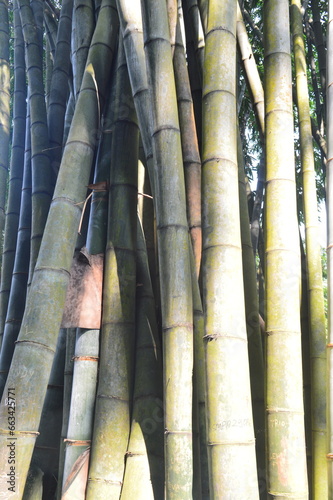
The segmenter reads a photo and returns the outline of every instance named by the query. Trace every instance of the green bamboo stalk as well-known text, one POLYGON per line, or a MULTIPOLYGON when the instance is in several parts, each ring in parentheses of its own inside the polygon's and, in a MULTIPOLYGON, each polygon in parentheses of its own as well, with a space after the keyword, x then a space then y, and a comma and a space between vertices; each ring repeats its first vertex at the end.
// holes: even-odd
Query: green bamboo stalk
POLYGON ((151 87, 151 95, 153 107, 153 134, 155 177, 155 200, 162 314, 163 347, 164 359, 165 439, 166 499, 192 499, 192 474, 192 380, 193 358, 193 315, 191 277, 189 257, 189 245, 184 178, 175 85, 173 72, 166 5, 155 0, 146 0, 143 5, 143 19, 145 46, 147 61, 148 77, 151 87))
POLYGON ((177 23, 175 36, 173 60, 179 117, 179 122, 181 134, 182 151, 185 176, 186 200, 188 222, 194 255, 196 271, 198 277, 200 272, 202 245, 201 214, 201 162, 195 123, 193 104, 185 54, 182 37, 179 19, 177 15, 177 23))
POLYGON ((301 156, 303 179, 303 199, 305 223, 306 255, 306 262, 308 278, 309 309, 310 325, 311 378, 311 392, 312 402, 311 406, 312 422, 312 499, 327 498, 326 449, 327 442, 326 433, 326 333, 321 258, 321 248, 319 240, 319 227, 317 207, 316 178, 313 148, 306 66, 305 48, 303 34, 303 26, 300 0, 291 0, 291 14, 296 80, 297 99, 300 133, 301 156))
POLYGON ((99 330, 78 328, 76 334, 76 341, 73 374, 72 389, 67 436, 65 440, 65 455, 63 475, 62 480, 63 484, 63 488, 76 460, 91 444, 91 439, 93 427, 95 401, 96 393, 99 355, 99 330))
POLYGON ((0 97, 1 95, 0 106, 0 251, 2 254, 3 240, 3 232, 5 225, 5 210, 7 186, 9 149, 9 142, 10 102, 10 78, 9 55, 9 32, 8 9, 8 0, 1 0, 0 5, 0 97))
POLYGON ((207 32, 208 19, 209 7, 209 0, 198 0, 198 3, 201 16, 201 20, 205 35, 207 32))
POLYGON ((304 423, 301 336, 299 306, 300 262, 299 239, 297 217, 294 160, 291 68, 288 0, 267 0, 264 7, 265 45, 265 119, 267 170, 265 226, 266 242, 266 349, 267 369, 266 408, 268 492, 271 497, 307 499, 308 495, 304 423))
POLYGON ((237 39, 241 54, 242 60, 253 99, 255 112, 259 123, 262 135, 264 135, 264 123, 265 119, 264 100, 264 94, 262 85, 255 60, 248 37, 241 10, 237 1, 237 39))
POLYGON ((42 500, 43 496, 43 473, 41 469, 37 466, 33 465, 30 469, 28 475, 26 485, 23 496, 23 500, 42 500))
POLYGON ((53 68, 53 60, 52 58, 50 46, 48 38, 46 36, 45 47, 44 59, 45 75, 45 98, 47 110, 49 105, 50 91, 51 83, 53 68))
POLYGON ((149 270, 147 253, 142 226, 138 218, 137 229, 137 282, 136 323, 136 346, 135 379, 133 398, 133 408, 130 438, 126 455, 126 464, 123 487, 121 493, 121 500, 152 500, 164 497, 164 469, 163 436, 164 432, 163 421, 163 403, 162 356, 157 324, 154 298, 149 270))
POLYGON ((76 334, 76 328, 68 328, 66 332, 66 349, 64 375, 64 386, 62 412, 62 422, 60 446, 59 457, 58 477, 57 492, 56 496, 57 500, 60 500, 62 488, 65 454, 65 440, 67 436, 70 411, 70 407, 72 388, 74 361, 76 334))
POLYGON ((65 0, 62 4, 57 34, 57 38, 50 90, 50 95, 48 103, 48 125, 50 149, 50 157, 52 170, 55 178, 59 169, 62 153, 64 122, 66 107, 66 103, 69 92, 69 82, 71 38, 73 0, 65 0))
MULTIPOLYGON (((2 259, 1 285, 0 292, 0 344, 1 346, 7 311, 14 262, 17 237, 18 221, 21 199, 20 192, 22 185, 22 181, 24 158, 25 132, 26 124, 26 86, 25 75, 24 44, 20 19, 17 6, 17 2, 14 2, 14 9, 13 13, 14 21, 14 85, 13 108, 13 129, 12 146, 10 166, 11 175, 9 183, 8 205, 6 218, 2 259)), ((6 185, 6 180, 3 187, 6 185)))
POLYGON ((80 219, 82 203, 85 197, 95 146, 95 132, 99 125, 99 110, 103 105, 105 88, 108 80, 114 45, 118 29, 118 23, 114 1, 104 0, 100 13, 89 53, 89 58, 75 112, 70 133, 64 153, 53 200, 36 269, 31 287, 19 337, 15 350, 0 410, 0 488, 6 488, 6 471, 8 460, 6 444, 9 436, 8 425, 8 408, 5 403, 9 388, 15 388, 17 401, 16 412, 16 429, 15 433, 17 458, 16 469, 16 487, 19 495, 23 490, 35 441, 62 316, 71 265, 80 219), (28 374, 22 377, 22 367, 26 367, 28 374))
POLYGON ((72 55, 73 77, 74 95, 76 100, 77 100, 80 89, 88 54, 90 44, 93 34, 95 26, 95 8, 92 0, 74 0, 73 10, 72 35, 72 55))
POLYGON ((43 74, 42 47, 38 26, 35 21, 32 9, 28 0, 18 0, 24 39, 26 47, 26 61, 29 90, 29 100, 31 119, 30 125, 31 131, 32 169, 32 228, 30 262, 29 278, 28 282, 30 284, 35 265, 48 212, 51 199, 51 168, 48 150, 49 146, 46 111, 46 107, 44 95, 43 74))
POLYGON ((246 324, 248 343, 253 419, 256 444, 257 470, 260 498, 267 499, 265 453, 265 400, 264 402, 265 389, 264 362, 262 341, 259 320, 259 306, 257 290, 257 282, 255 262, 251 240, 247 196, 244 167, 244 160, 240 135, 238 133, 238 165, 239 187, 240 221, 241 232, 242 254, 244 289, 246 324))
POLYGON ((205 50, 205 66, 203 90, 203 205, 203 303, 205 314, 205 344, 207 437, 211 498, 225 499, 232 498, 258 498, 258 492, 251 398, 242 269, 242 260, 239 211, 237 152, 236 91, 235 85, 236 73, 236 2, 231 1, 221 2, 210 0, 205 50), (239 470, 242 470, 242 481, 239 481, 239 470))
POLYGON ((25 141, 26 147, 23 183, 21 197, 21 207, 16 251, 6 318, 2 338, 2 343, 0 355, 0 394, 2 395, 12 358, 16 341, 18 336, 25 307, 26 293, 28 277, 30 256, 31 218, 32 205, 31 196, 31 161, 29 115, 27 117, 26 137, 25 141))
POLYGON ((117 73, 117 86, 115 104, 115 120, 112 138, 109 208, 109 220, 105 262, 105 277, 103 293, 103 304, 99 380, 97 394, 92 446, 86 500, 119 499, 123 480, 125 460, 130 431, 130 422, 132 401, 135 334, 135 312, 136 266, 135 254, 136 242, 137 178, 138 150, 138 129, 133 102, 129 98, 131 91, 123 47, 120 43, 117 73))
POLYGON ((66 330, 60 328, 55 355, 45 398, 39 430, 39 435, 37 439, 31 463, 36 465, 42 470, 44 475, 43 482, 43 491, 44 497, 53 498, 56 490, 57 484, 59 457, 59 449, 62 421, 62 409, 64 386, 64 375, 66 344, 66 330))
POLYGON ((327 98, 327 129, 326 131, 328 152, 326 169, 327 177, 327 255, 328 275, 327 279, 328 299, 328 343, 327 360, 328 364, 327 369, 327 448, 328 470, 328 496, 333 496, 333 201, 333 178, 332 174, 333 144, 333 55, 333 0, 328 0, 328 7, 327 49, 327 86, 326 90, 327 98))

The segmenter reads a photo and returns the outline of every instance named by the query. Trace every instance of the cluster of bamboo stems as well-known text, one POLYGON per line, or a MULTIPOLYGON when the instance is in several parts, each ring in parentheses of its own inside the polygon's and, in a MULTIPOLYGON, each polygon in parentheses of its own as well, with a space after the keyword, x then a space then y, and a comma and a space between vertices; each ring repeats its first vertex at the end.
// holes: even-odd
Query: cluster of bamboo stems
MULTIPOLYGON (((62 0, 61 9, 49 1, 13 0, 14 53, 13 130, 9 168, 10 77, 9 64, 9 8, 7 0, 0 0, 0 233, 4 231, 0 299, 0 381, 2 397, 0 412, 0 498, 35 499, 198 499, 249 500, 269 498, 328 499, 333 495, 332 456, 332 414, 326 406, 326 336, 314 164, 301 2, 285 0, 263 1, 265 82, 263 88, 243 19, 244 3, 233 0, 62 0), (248 191, 238 113, 238 70, 245 75, 259 129, 263 157, 254 208, 249 214, 248 191), (299 122, 303 182, 306 253, 302 273, 295 184, 291 38, 293 43, 297 110, 299 122), (101 316, 79 314, 85 293, 95 309, 101 305, 101 316), (259 237, 265 234, 265 255, 260 255, 258 292, 256 259, 259 237), (85 283, 87 272, 103 283, 101 296, 85 283), (77 309, 77 321, 69 320, 63 310, 77 309), (263 174, 266 180, 265 214, 262 218, 263 174), (8 169, 10 173, 6 217, 4 213, 8 169)), ((332 100, 328 91, 328 122, 332 100)), ((329 380, 327 394, 331 394, 333 383, 329 380)))

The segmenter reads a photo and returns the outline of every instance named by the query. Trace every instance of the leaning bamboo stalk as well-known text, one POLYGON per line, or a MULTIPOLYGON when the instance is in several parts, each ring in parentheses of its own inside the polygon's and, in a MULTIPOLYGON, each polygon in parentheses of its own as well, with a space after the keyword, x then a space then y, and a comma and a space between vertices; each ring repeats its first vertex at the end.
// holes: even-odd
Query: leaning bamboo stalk
POLYGON ((156 317, 155 303, 149 269, 147 251, 143 231, 139 218, 137 224, 137 281, 136 316, 136 346, 135 377, 131 431, 126 457, 126 463, 123 487, 121 494, 121 500, 143 500, 163 498, 164 494, 164 488, 163 419, 163 387, 162 356, 156 317))
POLYGON ((328 491, 329 497, 333 495, 333 175, 332 171, 333 165, 333 0, 329 0, 328 5, 328 25, 327 32, 328 36, 327 43, 327 110, 327 144, 328 150, 326 171, 327 175, 327 251, 328 276, 327 280, 328 294, 328 329, 327 360, 328 364, 327 369, 327 446, 328 472, 328 491))
POLYGON ((308 498, 304 420, 301 339, 299 305, 300 262, 299 238, 297 217, 294 158, 290 41, 288 0, 267 0, 264 8, 265 36, 265 116, 267 172, 265 225, 266 245, 266 350, 267 367, 266 406, 268 493, 272 496, 308 498))
POLYGON ((144 4, 143 19, 145 47, 153 108, 153 135, 155 178, 155 201, 161 298, 164 363, 165 431, 165 450, 166 498, 171 500, 177 498, 188 499, 192 498, 192 382, 193 356, 193 319, 191 277, 189 257, 189 245, 184 178, 175 85, 173 72, 166 5, 155 0, 146 0, 144 4))
POLYGON ((201 261, 202 234, 201 223, 201 162, 195 123, 193 104, 184 48, 182 38, 179 19, 177 14, 177 21, 174 46, 173 62, 174 68, 180 127, 183 159, 185 176, 186 202, 188 222, 195 262, 197 276, 199 276, 201 261))
MULTIPOLYGON (((26 116, 26 82, 24 52, 24 43, 20 18, 18 11, 17 2, 15 2, 13 15, 14 19, 14 84, 13 107, 13 132, 10 164, 11 178, 9 183, 8 204, 5 227, 3 246, 2 261, 0 299, 0 336, 2 337, 6 318, 14 263, 17 238, 18 221, 20 208, 21 197, 20 192, 22 184, 25 142, 26 116)), ((5 146, 1 138, 3 133, 0 129, 0 148, 5 146)), ((2 180, 0 180, 1 189, 6 186, 6 182, 1 185, 2 180)), ((0 339, 0 347, 2 340, 0 339)))
POLYGON ((326 332, 323 288, 322 281, 321 248, 319 240, 319 227, 317 207, 316 178, 312 140, 308 87, 307 82, 305 48, 303 36, 303 28, 301 6, 300 0, 291 0, 291 14, 296 80, 297 100, 300 134, 301 157, 303 180, 303 199, 305 223, 306 255, 306 263, 308 278, 309 307, 311 355, 311 392, 312 402, 311 406, 312 422, 312 494, 314 500, 327 498, 326 449, 326 332))
POLYGON ((137 176, 139 134, 122 43, 119 49, 115 103, 114 127, 112 137, 108 229, 105 262, 105 278, 104 285, 99 380, 97 392, 93 437, 86 500, 119 499, 123 482, 125 459, 129 438, 132 401, 135 334, 136 246, 137 176))
POLYGON ((82 202, 85 198, 95 147, 95 132, 99 126, 99 108, 104 99, 105 86, 108 80, 114 45, 118 29, 118 22, 114 1, 104 0, 90 49, 88 61, 75 114, 59 172, 57 184, 45 231, 36 269, 34 275, 22 324, 6 386, 0 412, 0 486, 6 488, 6 470, 8 457, 6 446, 9 435, 8 426, 8 408, 5 403, 10 388, 15 388, 17 401, 16 414, 16 431, 17 470, 16 483, 17 491, 22 492, 25 482, 37 432, 63 311, 71 264, 80 220, 82 202), (28 368, 28 375, 22 378, 21 366, 28 368))
POLYGON ((0 251, 2 254, 3 238, 3 232, 5 225, 5 210, 8 172, 9 141, 10 111, 10 78, 9 55, 9 32, 8 9, 8 0, 1 0, 0 5, 0 98, 0 174, 0 251))
POLYGON ((211 0, 209 4, 208 24, 205 49, 205 66, 203 92, 203 185, 203 303, 205 314, 205 343, 207 439, 211 497, 220 499, 239 498, 258 498, 258 492, 252 412, 242 269, 242 259, 239 211, 237 153, 236 90, 236 2, 230 1, 222 2, 211 0), (243 471, 243 480, 239 481, 239 469, 243 471))
POLYGON ((241 10, 237 0, 237 38, 245 71, 253 99, 255 112, 259 123, 262 136, 264 135, 265 120, 264 99, 264 92, 254 56, 249 41, 241 10))

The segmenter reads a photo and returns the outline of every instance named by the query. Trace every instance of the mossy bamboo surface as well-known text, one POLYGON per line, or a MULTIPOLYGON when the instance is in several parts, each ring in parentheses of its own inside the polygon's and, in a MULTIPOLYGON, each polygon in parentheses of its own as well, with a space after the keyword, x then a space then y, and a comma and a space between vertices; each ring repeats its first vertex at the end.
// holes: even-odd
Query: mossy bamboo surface
POLYGON ((327 253, 328 275, 327 281, 328 293, 328 323, 327 368, 328 372, 327 379, 327 443, 328 475, 328 492, 329 496, 333 496, 333 171, 332 173, 333 165, 333 0, 329 0, 328 5, 327 52, 327 86, 326 90, 327 94, 327 132, 326 130, 328 152, 326 169, 327 177, 327 241, 327 253))
POLYGON ((191 91, 186 60, 179 19, 176 28, 173 60, 178 107, 180 129, 185 177, 186 201, 188 222, 194 255, 196 271, 198 277, 200 272, 202 245, 201 212, 201 162, 199 150, 191 91))
POLYGON ((309 302, 311 375, 311 392, 312 402, 311 406, 312 420, 312 499, 318 499, 327 498, 326 427, 326 326, 322 277, 321 252, 317 206, 316 179, 313 148, 306 66, 305 48, 303 34, 303 26, 300 0, 291 0, 291 14, 296 80, 297 99, 300 133, 300 144, 303 180, 303 199, 305 223, 306 256, 309 302))
POLYGON ((0 99, 0 185, 0 252, 2 252, 3 241, 2 241, 5 224, 5 210, 8 172, 9 143, 10 109, 10 78, 9 55, 9 32, 8 9, 8 0, 1 0, 0 5, 0 99))
POLYGON ((70 132, 59 172, 57 184, 36 268, 27 303, 18 341, 16 345, 10 372, 8 376, 0 416, 0 486, 6 485, 7 451, 6 447, 8 435, 8 409, 5 404, 8 388, 16 388, 17 405, 16 410, 16 424, 17 479, 17 491, 22 492, 26 478, 36 436, 60 326, 72 260, 80 218, 82 202, 85 198, 95 146, 95 132, 99 125, 99 109, 103 106, 105 87, 108 80, 114 45, 118 29, 118 22, 114 2, 105 0, 102 5, 89 53, 88 61, 70 132), (26 367, 27 373, 22 376, 22 367, 26 367))
POLYGON ((32 225, 29 282, 30 283, 38 254, 52 195, 51 180, 51 168, 48 149, 49 147, 43 77, 42 44, 34 17, 33 12, 28 0, 18 0, 23 33, 26 49, 26 65, 29 88, 30 122, 31 133, 32 167, 32 225))
POLYGON ((93 0, 74 0, 73 9, 72 38, 72 57, 71 55, 73 70, 73 82, 75 99, 77 100, 81 85, 89 49, 95 26, 95 8, 93 0))
POLYGON ((30 469, 27 479, 26 485, 22 499, 25 500, 42 500, 43 496, 43 477, 44 475, 42 470, 37 466, 33 465, 30 469))
POLYGON ((302 366, 301 340, 299 306, 300 302, 300 259, 296 199, 294 158, 291 71, 289 13, 287 0, 267 0, 264 7, 265 35, 265 118, 267 171, 265 224, 266 244, 266 357, 267 363, 266 412, 268 488, 269 497, 308 499, 304 422, 302 366))
POLYGON ((92 446, 86 500, 119 499, 123 480, 126 454, 130 432, 133 385, 134 348, 135 342, 136 242, 137 176, 139 133, 131 91, 122 43, 119 48, 115 106, 115 119, 112 139, 108 231, 105 261, 105 277, 104 281, 100 365, 92 446))
POLYGON ((205 65, 203 91, 203 190, 203 303, 205 314, 205 342, 207 438, 211 498, 225 499, 230 498, 258 499, 255 448, 252 413, 242 269, 242 258, 239 213, 237 151, 236 94, 235 84, 236 74, 236 2, 228 1, 224 2, 210 1, 205 50, 205 65), (238 481, 240 468, 243 474, 242 481, 238 481))
POLYGON ((244 167, 244 160, 240 135, 238 135, 238 164, 239 186, 240 222, 241 232, 242 254, 244 289, 246 324, 248 343, 253 419, 256 444, 257 470, 260 498, 267 499, 266 479, 265 436, 265 403, 264 399, 265 393, 264 383, 265 379, 262 339, 261 331, 259 321, 259 308, 255 262, 251 240, 247 196, 244 167))
POLYGON ((23 183, 21 197, 21 207, 17 241, 17 246, 11 283, 6 320, 4 327, 0 356, 0 395, 2 395, 13 354, 15 345, 19 332, 24 311, 29 268, 30 254, 31 220, 31 175, 30 140, 29 115, 27 118, 26 139, 26 147, 23 183))
POLYGON ((164 433, 162 359, 161 347, 157 327, 155 304, 149 270, 147 251, 141 224, 138 218, 137 231, 137 265, 136 342, 135 380, 133 398, 133 408, 130 438, 126 455, 126 465, 121 500, 152 500, 164 497, 164 462, 163 445, 164 433))
POLYGON ((145 47, 153 110, 153 136, 155 179, 155 189, 154 193, 156 217, 161 298, 164 365, 165 431, 165 453, 166 499, 192 499, 192 476, 193 472, 192 441, 192 381, 193 359, 193 314, 191 276, 189 257, 189 245, 183 165, 175 86, 169 37, 169 30, 166 5, 155 0, 146 0, 144 4, 143 19, 145 47))
MULTIPOLYGON (((14 83, 13 110, 13 130, 11 160, 11 174, 8 205, 5 226, 3 249, 0 243, 0 251, 3 250, 2 257, 1 283, 0 296, 0 345, 1 345, 7 311, 15 254, 18 221, 21 197, 20 192, 22 184, 22 178, 24 159, 25 129, 26 125, 26 86, 25 75, 24 44, 20 18, 17 7, 17 3, 15 1, 13 14, 14 18, 14 72, 15 76, 14 83)), ((6 187, 7 183, 4 179, 0 179, 0 190, 6 187)), ((0 128, 0 142, 2 145, 1 138, 4 130, 0 128)))
POLYGON ((48 102, 48 126, 51 164, 53 176, 55 179, 59 169, 62 153, 63 140, 64 120, 66 109, 66 103, 69 91, 69 73, 71 68, 70 64, 71 37, 73 0, 64 0, 62 4, 58 27, 55 55, 51 80, 50 85, 50 94, 48 102))
POLYGON ((78 328, 76 334, 76 342, 74 360, 72 389, 67 436, 65 440, 65 455, 63 475, 62 481, 64 486, 76 460, 91 444, 91 440, 93 427, 99 356, 99 330, 94 330, 78 328))
POLYGON ((56 499, 60 500, 62 488, 65 453, 65 440, 67 436, 68 427, 70 411, 70 406, 72 389, 74 358, 76 338, 76 328, 68 328, 66 332, 66 348, 64 374, 64 386, 62 412, 62 424, 59 456, 58 479, 57 492, 56 499))
POLYGON ((262 85, 255 59, 252 50, 248 37, 241 10, 237 1, 237 39, 246 75, 251 91, 254 103, 254 107, 262 135, 264 135, 265 118, 264 99, 264 94, 262 85))

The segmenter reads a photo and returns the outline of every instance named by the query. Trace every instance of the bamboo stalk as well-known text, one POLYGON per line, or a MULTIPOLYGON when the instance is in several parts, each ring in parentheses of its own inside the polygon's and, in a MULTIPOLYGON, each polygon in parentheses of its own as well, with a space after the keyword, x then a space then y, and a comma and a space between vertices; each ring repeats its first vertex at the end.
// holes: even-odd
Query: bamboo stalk
POLYGON ((145 47, 153 110, 153 135, 155 178, 155 200, 161 297, 164 365, 165 429, 165 450, 166 498, 171 500, 177 498, 188 499, 192 498, 192 380, 193 358, 193 317, 189 255, 189 244, 183 167, 175 85, 173 72, 166 5, 155 0, 146 0, 144 4, 143 19, 145 47))
POLYGON ((328 150, 326 171, 327 173, 327 257, 328 275, 327 279, 328 297, 328 317, 327 360, 328 364, 327 369, 327 440, 328 478, 328 493, 329 497, 333 495, 333 249, 333 177, 332 173, 333 157, 333 84, 333 4, 333 0, 328 0, 327 57, 327 86, 326 90, 327 100, 327 146, 328 150))
POLYGON ((123 47, 120 43, 118 61, 115 106, 115 120, 112 140, 111 159, 108 232, 105 261, 105 277, 103 293, 103 301, 100 366, 92 447, 86 498, 91 500, 118 499, 120 496, 124 472, 124 465, 130 431, 130 422, 132 401, 135 334, 135 312, 136 266, 135 256, 136 238, 137 182, 138 148, 138 129, 133 102, 130 98, 131 90, 123 47))
POLYGON ((133 408, 130 438, 126 455, 126 464, 123 487, 121 493, 121 500, 143 500, 164 498, 164 465, 163 442, 164 435, 163 420, 163 401, 162 356, 157 324, 155 305, 149 269, 147 252, 142 227, 138 218, 137 229, 137 288, 136 319, 136 346, 135 379, 133 398, 133 408))
POLYGON ((105 88, 108 80, 114 45, 119 26, 113 1, 104 0, 100 13, 89 53, 88 63, 85 73, 70 133, 63 156, 54 197, 45 230, 37 267, 35 271, 22 324, 0 410, 0 486, 6 489, 7 441, 9 435, 8 426, 8 408, 5 403, 9 388, 15 388, 17 401, 16 414, 16 436, 17 465, 16 487, 19 494, 23 490, 34 445, 58 335, 69 277, 69 270, 71 265, 81 213, 81 204, 85 197, 95 146, 95 132, 99 125, 99 109, 103 103, 105 88), (22 379, 22 367, 26 367, 29 373, 22 379))
POLYGON ((231 1, 221 2, 210 0, 205 50, 205 66, 203 90, 203 192, 203 303, 205 314, 205 342, 207 437, 211 498, 258 498, 254 434, 253 427, 244 299, 239 211, 237 151, 236 92, 235 86, 236 72, 236 2, 231 1), (243 479, 239 481, 239 469, 242 469, 243 479))
POLYGON ((303 180, 303 199, 305 223, 306 255, 306 263, 308 278, 310 333, 311 369, 311 394, 312 402, 311 406, 312 422, 312 496, 314 500, 327 497, 327 466, 325 457, 327 440, 326 432, 326 333, 321 258, 321 249, 319 239, 319 227, 317 207, 316 181, 309 102, 306 68, 306 63, 301 6, 300 0, 291 0, 291 15, 296 79, 297 101, 300 133, 301 156, 303 180))
MULTIPOLYGON (((24 160, 26 117, 26 83, 25 76, 24 43, 20 18, 18 11, 17 2, 15 2, 13 14, 14 20, 14 72, 15 76, 14 83, 13 110, 13 128, 12 149, 10 165, 11 175, 8 205, 5 227, 3 246, 0 244, 1 252, 3 249, 2 258, 1 282, 0 297, 0 346, 1 346, 7 312, 15 253, 20 205, 21 199, 20 192, 22 185, 23 168, 24 160)), ((0 182, 1 186, 0 190, 6 187, 6 182, 3 178, 0 182)), ((1 147, 5 147, 5 141, 3 144, 1 138, 4 131, 0 131, 0 139, 1 147)), ((0 232, 2 236, 1 228, 0 232)))
POLYGON ((291 69, 288 0, 267 0, 264 10, 265 32, 265 116, 267 172, 265 225, 266 245, 266 347, 267 371, 266 406, 268 493, 272 496, 308 498, 304 421, 301 341, 299 306, 300 302, 300 258, 295 185, 291 69))
POLYGON ((75 100, 77 101, 87 60, 89 48, 94 31, 95 25, 95 8, 92 0, 74 0, 73 8, 72 35, 72 54, 71 54, 73 70, 73 83, 75 100))

